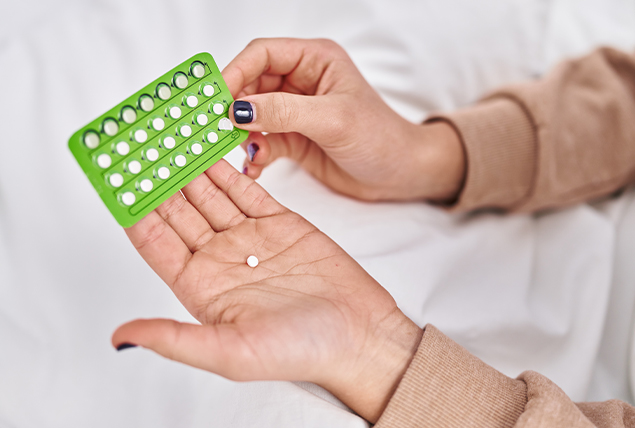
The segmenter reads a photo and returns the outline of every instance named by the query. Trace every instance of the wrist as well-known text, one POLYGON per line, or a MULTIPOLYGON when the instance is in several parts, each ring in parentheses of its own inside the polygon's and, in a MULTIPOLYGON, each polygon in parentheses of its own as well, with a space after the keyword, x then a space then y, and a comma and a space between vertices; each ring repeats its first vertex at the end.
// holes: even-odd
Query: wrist
POLYGON ((395 307, 394 311, 377 325, 370 328, 363 342, 364 346, 345 364, 340 364, 340 369, 331 372, 329 378, 317 383, 330 391, 358 414, 372 423, 376 422, 386 407, 416 352, 423 333, 422 329, 395 307))
POLYGON ((444 121, 436 121, 422 125, 416 125, 414 130, 415 136, 412 143, 415 153, 411 160, 413 164, 411 168, 412 172, 420 177, 417 188, 419 191, 416 197, 439 203, 450 203, 458 197, 464 182, 467 166, 466 158, 461 138, 453 126, 444 121))

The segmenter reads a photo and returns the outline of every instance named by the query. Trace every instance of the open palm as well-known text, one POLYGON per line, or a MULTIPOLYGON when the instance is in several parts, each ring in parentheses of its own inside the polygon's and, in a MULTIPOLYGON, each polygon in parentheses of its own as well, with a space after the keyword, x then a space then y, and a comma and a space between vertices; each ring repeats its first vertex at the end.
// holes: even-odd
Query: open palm
POLYGON ((238 380, 274 379, 307 380, 327 385, 333 376, 341 378, 353 377, 364 366, 362 361, 383 345, 373 338, 383 324, 403 316, 390 295, 334 242, 303 218, 283 207, 250 178, 238 172, 222 160, 192 182, 145 218, 126 232, 144 259, 171 288, 179 300, 202 325, 184 324, 169 320, 137 320, 120 327, 113 337, 113 344, 132 343, 149 348, 167 357, 238 380), (256 268, 248 267, 246 259, 253 254, 261 261, 256 268))

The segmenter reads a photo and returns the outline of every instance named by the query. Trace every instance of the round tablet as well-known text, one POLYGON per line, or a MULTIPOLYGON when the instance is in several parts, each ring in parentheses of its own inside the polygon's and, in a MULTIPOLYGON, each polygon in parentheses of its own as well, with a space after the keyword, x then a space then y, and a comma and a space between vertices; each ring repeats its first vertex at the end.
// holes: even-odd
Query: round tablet
POLYGON ((160 131, 164 129, 165 125, 165 123, 163 119, 161 118, 155 118, 151 120, 151 125, 154 130, 160 131))
POLYGON ((177 119, 180 118, 182 113, 180 108, 177 106, 173 106, 169 108, 168 112, 169 116, 173 119, 177 119))
POLYGON ((120 155, 124 156, 128 154, 130 150, 130 147, 128 143, 124 141, 121 141, 116 144, 115 148, 117 153, 120 155))
POLYGON ((188 107, 193 108, 197 106, 198 105, 198 101, 197 97, 193 95, 190 95, 185 98, 185 103, 188 107))
POLYGON ((195 78, 199 78, 203 77, 205 73, 205 69, 203 63, 197 61, 191 64, 191 73, 195 78))
POLYGON ((100 142, 100 138, 98 134, 97 133, 92 131, 89 131, 85 133, 83 137, 83 141, 86 147, 90 149, 94 149, 98 147, 100 142))
POLYGON ((118 123, 113 119, 105 119, 103 122, 102 127, 105 134, 109 136, 113 136, 116 135, 119 129, 118 123))
POLYGON ((174 76, 173 78, 173 82, 176 87, 180 89, 183 89, 187 87, 189 81, 188 80, 188 76, 181 72, 177 72, 174 76))
POLYGON ((164 180, 170 177, 170 172, 169 168, 165 167, 161 167, 157 170, 156 175, 157 178, 164 180))
POLYGON ((161 145, 166 149, 170 150, 174 148, 176 144, 176 140, 171 136, 165 136, 162 141, 161 145))
POLYGON ((121 186, 123 184, 124 180, 123 176, 122 175, 118 173, 114 173, 109 176, 109 182, 112 186, 117 188, 121 186))
POLYGON ((253 268, 257 266, 258 266, 259 262, 258 258, 256 256, 252 255, 247 258, 247 265, 253 268))
POLYGON ((220 130, 230 131, 234 129, 232 122, 227 118, 223 118, 219 121, 218 128, 220 130))
POLYGON ((138 174, 141 170, 142 167, 140 162, 135 160, 134 160, 127 163, 127 171, 132 174, 138 174))
POLYGON ((105 169, 111 166, 112 162, 111 157, 107 154, 100 154, 97 158, 97 162, 98 166, 104 169, 105 169))
POLYGON ((130 192, 126 192, 121 195, 121 200, 124 205, 129 206, 133 205, 136 200, 134 193, 130 192))
POLYGON ((187 162, 187 158, 183 155, 178 155, 174 157, 173 161, 173 165, 178 166, 176 167, 181 167, 185 166, 187 162))
POLYGON ((142 110, 147 112, 151 111, 154 107, 154 101, 151 96, 145 94, 140 96, 139 101, 139 106, 142 110))
POLYGON ((201 154, 203 150, 203 146, 199 143, 192 143, 189 150, 190 153, 195 155, 199 155, 201 154))
POLYGON ((148 161, 152 162, 156 161, 159 157, 159 153, 157 149, 154 148, 150 148, 145 151, 145 157, 148 161))
POLYGON ((159 99, 164 100, 168 100, 171 96, 171 91, 170 87, 166 84, 165 83, 161 83, 157 85, 156 90, 156 94, 159 99))
POLYGON ((217 133, 213 131, 209 131, 211 132, 208 132, 205 138, 208 143, 213 144, 217 142, 218 142, 219 138, 217 133))
POLYGON ((147 141, 148 135, 146 131, 142 129, 139 129, 134 131, 134 140, 139 143, 144 143, 147 141))
POLYGON ((210 84, 204 84, 202 90, 202 94, 206 96, 206 97, 210 97, 214 94, 215 90, 214 86, 210 84))
POLYGON ((150 192, 153 188, 153 182, 149 179, 143 179, 139 184, 139 189, 144 192, 146 193, 150 192))
POLYGON ((199 126, 203 126, 207 125, 208 121, 208 117, 203 113, 201 113, 196 115, 196 122, 199 126))
POLYGON ((192 134, 192 128, 188 125, 182 125, 179 129, 179 134, 184 137, 190 137, 192 134))
POLYGON ((212 110, 216 115, 219 115, 223 113, 225 109, 223 104, 219 103, 217 103, 213 105, 212 110))
POLYGON ((126 123, 129 124, 133 123, 137 118, 137 114, 135 109, 131 106, 127 106, 122 108, 121 115, 122 120, 126 123))

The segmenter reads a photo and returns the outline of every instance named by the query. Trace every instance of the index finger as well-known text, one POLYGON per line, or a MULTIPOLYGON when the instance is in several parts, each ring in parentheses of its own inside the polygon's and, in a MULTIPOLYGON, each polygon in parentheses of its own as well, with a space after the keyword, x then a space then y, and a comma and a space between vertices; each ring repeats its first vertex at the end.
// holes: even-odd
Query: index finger
POLYGON ((263 75, 287 75, 293 85, 301 89, 309 91, 317 85, 323 72, 336 56, 338 51, 343 51, 336 43, 329 40, 316 39, 269 38, 271 39, 257 39, 253 41, 227 65, 222 74, 232 95, 236 95, 247 86, 253 83, 263 75))

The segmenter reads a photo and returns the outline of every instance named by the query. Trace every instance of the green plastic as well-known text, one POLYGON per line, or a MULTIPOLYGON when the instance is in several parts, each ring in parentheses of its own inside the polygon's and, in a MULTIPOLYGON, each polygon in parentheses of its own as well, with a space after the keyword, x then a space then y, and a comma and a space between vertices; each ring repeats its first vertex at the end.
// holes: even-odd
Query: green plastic
MULTIPOLYGON (((119 224, 124 227, 132 226, 246 139, 249 132, 233 128, 228 118, 228 109, 233 99, 211 55, 207 53, 199 53, 166 73, 74 133, 68 142, 69 148, 89 180, 119 224), (170 107, 179 107, 182 116, 174 120, 168 113, 170 107), (148 139, 144 142, 135 141, 135 131, 144 130, 148 139), (164 126, 161 131, 153 127, 153 119, 162 119, 164 126), (169 138, 166 144, 161 143, 166 136, 172 136, 177 143, 170 149, 169 138), (169 178, 161 179, 159 168, 169 168, 169 178), (179 71, 187 76, 188 83, 183 89, 183 76, 179 73, 179 79, 173 79, 179 71), (177 155, 183 155, 186 162, 184 166, 178 166, 177 155), (224 108, 220 115, 213 110, 217 103, 224 108), (199 78, 201 67, 193 68, 198 63, 203 64, 205 74, 199 78), (210 88, 203 89, 205 85, 213 85, 213 95, 209 96, 210 88), (125 155, 125 144, 117 145, 120 141, 128 144, 129 152, 125 155), (166 90, 164 85, 168 85, 171 93, 165 100, 166 90), (136 113, 136 119, 128 124, 134 115, 130 110, 131 106, 136 113), (148 185, 148 179, 152 182, 152 190, 146 192, 148 185), (149 149, 156 149, 159 155, 157 160, 152 160, 156 152, 149 149), (146 111, 151 103, 146 96, 151 98, 154 104, 150 110, 146 111), (139 166, 134 161, 140 162, 141 170, 137 174, 135 168, 139 166), (190 126, 191 135, 187 137, 187 129, 183 125, 190 126), (204 119, 200 114, 204 114, 208 122, 202 126, 204 119), (216 134, 218 141, 213 143, 214 135, 210 131, 216 134), (192 96, 196 98, 196 107, 191 107, 194 100, 192 96), (135 201, 130 204, 132 193, 135 201), (97 144, 95 134, 100 138, 97 144), (200 155, 195 153, 202 148, 200 155)), ((143 132, 137 132, 137 137, 143 137, 143 132)), ((160 120, 154 123, 160 126, 160 120)))

